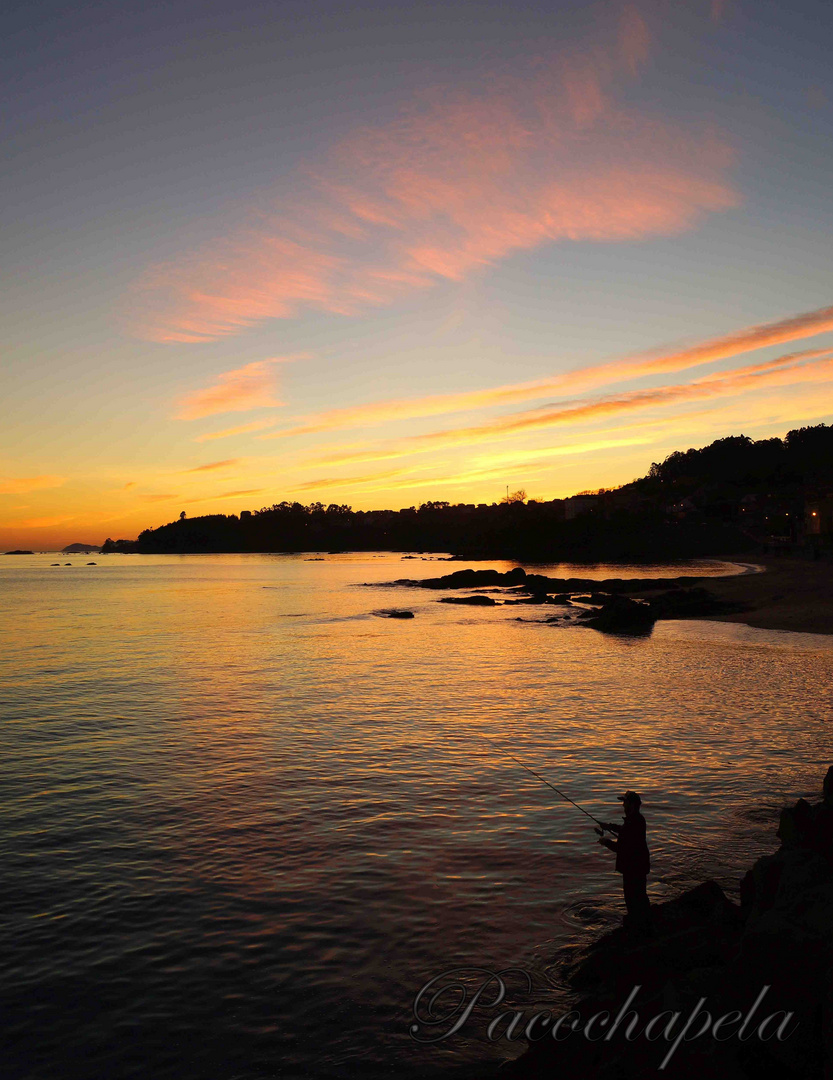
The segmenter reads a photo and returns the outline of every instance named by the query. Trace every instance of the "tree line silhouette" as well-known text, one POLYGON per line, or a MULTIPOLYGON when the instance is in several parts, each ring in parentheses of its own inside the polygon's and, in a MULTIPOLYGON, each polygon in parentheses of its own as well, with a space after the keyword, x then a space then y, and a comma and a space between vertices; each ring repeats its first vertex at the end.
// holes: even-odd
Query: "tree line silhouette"
POLYGON ((619 488, 585 492, 565 500, 537 501, 518 491, 491 505, 432 501, 399 510, 359 511, 345 505, 285 501, 238 515, 184 516, 159 528, 143 530, 137 541, 107 540, 102 550, 153 553, 280 552, 361 550, 442 551, 465 557, 495 557, 547 561, 648 560, 742 553, 767 542, 795 542, 801 539, 806 500, 833 493, 833 426, 820 425, 792 430, 783 438, 754 440, 742 435, 720 439, 703 448, 674 452, 661 463, 653 463, 647 475, 619 488))

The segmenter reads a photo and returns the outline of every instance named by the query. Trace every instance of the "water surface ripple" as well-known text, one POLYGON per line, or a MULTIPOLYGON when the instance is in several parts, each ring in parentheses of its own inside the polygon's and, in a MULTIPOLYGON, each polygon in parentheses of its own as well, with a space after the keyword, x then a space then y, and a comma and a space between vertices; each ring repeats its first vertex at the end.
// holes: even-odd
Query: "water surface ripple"
MULTIPOLYGON (((785 799, 813 796, 831 756, 832 641, 709 623, 660 623, 648 638, 625 638, 532 622, 540 608, 459 608, 436 603, 439 593, 358 585, 440 573, 441 565, 363 553, 307 562, 303 556, 105 556, 93 566, 51 567, 54 556, 6 557, 0 568, 2 708, 2 1004, 7 1075, 34 1077, 256 1080, 267 1077, 421 1077, 518 1051, 473 1037, 420 1047, 407 1037, 414 995, 423 982, 446 968, 524 966, 546 982, 560 947, 619 918, 619 885, 585 818, 496 752, 493 741, 539 770, 599 817, 616 816, 615 795, 628 786, 643 793, 654 865, 650 892, 657 899, 710 875, 732 890, 750 860, 773 845, 775 812, 785 799), (414 620, 379 619, 372 611, 408 606, 414 620)), ((592 576, 628 576, 621 568, 599 568, 592 576)), ((548 567, 553 576, 589 571, 548 567)))

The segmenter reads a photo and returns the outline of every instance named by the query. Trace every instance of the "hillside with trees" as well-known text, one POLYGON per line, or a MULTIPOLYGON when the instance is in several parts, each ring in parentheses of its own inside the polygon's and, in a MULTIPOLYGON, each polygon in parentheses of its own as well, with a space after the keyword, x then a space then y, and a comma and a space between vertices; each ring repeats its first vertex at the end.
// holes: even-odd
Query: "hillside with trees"
POLYGON ((703 448, 674 452, 662 462, 652 464, 647 475, 621 487, 580 493, 570 498, 547 501, 529 500, 519 491, 493 504, 431 502, 398 510, 353 511, 348 505, 284 502, 235 515, 184 516, 160 528, 144 530, 136 542, 106 540, 102 550, 153 553, 278 552, 366 550, 443 551, 469 558, 494 557, 547 561, 647 560, 737 554, 762 548, 809 545, 822 549, 830 545, 830 504, 833 491, 833 426, 821 425, 789 431, 784 439, 753 440, 743 435, 718 440, 703 448))

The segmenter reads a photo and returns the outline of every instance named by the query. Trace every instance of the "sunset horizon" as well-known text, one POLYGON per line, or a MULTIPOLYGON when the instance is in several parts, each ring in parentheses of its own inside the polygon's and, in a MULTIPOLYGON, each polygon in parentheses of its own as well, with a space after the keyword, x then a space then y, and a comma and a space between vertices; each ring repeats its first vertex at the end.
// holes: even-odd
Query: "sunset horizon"
POLYGON ((3 360, 0 376, 0 855, 8 883, 0 929, 0 1073, 40 1080, 631 1080, 656 1075, 737 1080, 833 1077, 833 283, 832 5, 821 0, 346 0, 12 0, 4 7, 3 360))
MULTIPOLYGON (((165 16, 142 15, 130 40, 81 19, 71 40, 108 58, 89 83, 70 52, 60 54, 46 84, 21 83, 14 175, 31 208, 12 222, 18 269, 7 293, 6 419, 0 452, 0 546, 45 548, 87 536, 128 535, 180 513, 221 513, 282 498, 392 507, 436 500, 494 501, 507 486, 546 499, 627 482, 672 451, 742 432, 756 439, 833 419, 833 318, 822 237, 831 221, 821 148, 831 111, 812 37, 794 39, 794 66, 781 62, 778 90, 763 75, 781 31, 780 14, 750 35, 751 13, 738 4, 601 4, 572 12, 528 5, 510 27, 496 6, 475 29, 430 6, 364 25, 359 10, 330 10, 324 37, 298 11, 282 46, 267 8, 253 3, 242 41, 224 31, 221 7, 192 32, 172 14, 164 48, 143 74, 139 59, 165 26, 165 16), (203 54, 187 61, 203 92, 196 105, 174 75, 195 39, 227 51, 221 74, 203 54), (74 87, 104 118, 77 133, 63 93, 74 87), (320 59, 318 93, 288 47, 320 59), (39 110, 46 123, 36 144, 25 141, 25 110, 39 110), (287 60, 279 75, 269 70, 268 44, 287 60), (271 130, 275 152, 264 154, 264 131, 271 130), (395 77, 387 54, 404 56, 395 77)), ((53 48, 48 20, 20 66, 53 48)))

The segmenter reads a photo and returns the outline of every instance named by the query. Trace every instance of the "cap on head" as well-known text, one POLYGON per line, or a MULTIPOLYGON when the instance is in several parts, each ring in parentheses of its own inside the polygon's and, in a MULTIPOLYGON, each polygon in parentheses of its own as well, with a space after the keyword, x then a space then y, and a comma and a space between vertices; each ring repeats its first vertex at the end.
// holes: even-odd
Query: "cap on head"
POLYGON ((617 797, 619 801, 626 805, 628 804, 632 804, 637 808, 641 807, 641 798, 636 792, 629 790, 624 793, 624 794, 617 797))

